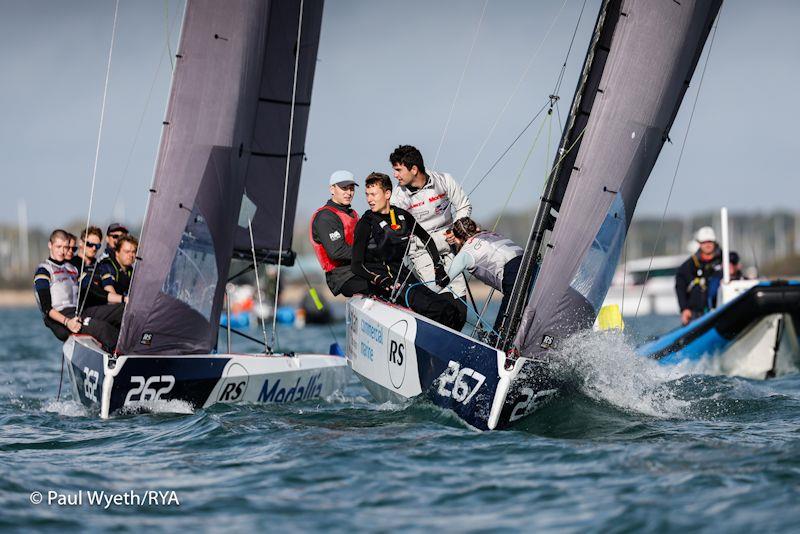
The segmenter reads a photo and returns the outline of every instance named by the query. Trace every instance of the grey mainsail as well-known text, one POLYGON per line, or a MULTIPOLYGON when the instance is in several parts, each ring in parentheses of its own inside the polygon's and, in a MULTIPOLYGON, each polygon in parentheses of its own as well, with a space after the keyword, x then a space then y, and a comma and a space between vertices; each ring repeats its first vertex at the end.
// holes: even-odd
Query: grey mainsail
POLYGON ((552 233, 544 248, 544 258, 514 340, 514 345, 524 357, 542 356, 567 336, 592 324, 608 290, 637 201, 666 139, 720 6, 721 0, 674 1, 654 0, 606 0, 603 5, 563 137, 554 175, 551 179, 544 215, 549 218, 553 209, 557 214, 552 233))
MULTIPOLYGON (((288 133, 288 120, 282 121, 283 113, 271 114, 261 105, 266 86, 286 88, 286 72, 294 69, 296 40, 300 0, 269 2, 258 0, 188 0, 186 8, 168 108, 135 271, 118 344, 118 352, 143 354, 208 353, 215 347, 224 292, 245 188, 268 170, 255 162, 267 131, 276 137, 283 136, 284 164, 288 133), (287 34, 293 35, 291 46, 284 46, 287 34)), ((310 29, 304 28, 304 39, 317 43, 322 1, 305 1, 310 29)), ((297 137, 305 135, 305 115, 300 114, 304 126, 295 130, 297 137)))

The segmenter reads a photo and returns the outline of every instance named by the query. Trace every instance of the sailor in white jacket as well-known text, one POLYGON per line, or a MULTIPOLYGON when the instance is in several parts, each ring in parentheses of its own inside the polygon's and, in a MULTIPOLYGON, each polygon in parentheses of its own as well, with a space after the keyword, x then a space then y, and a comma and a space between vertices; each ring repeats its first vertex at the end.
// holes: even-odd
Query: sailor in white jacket
MULTIPOLYGON (((470 216, 472 211, 470 200, 461 187, 450 174, 425 169, 421 153, 414 146, 404 145, 391 152, 390 159, 398 185, 391 196, 391 203, 410 212, 422 227, 430 234, 447 269, 452 261, 453 255, 450 246, 452 235, 449 231, 455 219, 470 216)), ((416 243, 409 252, 416 272, 419 278, 424 281, 435 280, 434 266, 425 250, 424 244, 416 243)), ((448 289, 460 298, 466 296, 466 284, 463 275, 450 282, 448 289)))

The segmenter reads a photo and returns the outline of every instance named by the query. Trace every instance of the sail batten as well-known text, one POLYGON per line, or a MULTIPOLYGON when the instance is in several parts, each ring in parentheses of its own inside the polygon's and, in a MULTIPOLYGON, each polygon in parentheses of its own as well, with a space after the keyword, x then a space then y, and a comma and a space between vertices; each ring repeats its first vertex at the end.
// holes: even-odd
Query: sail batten
POLYGON ((655 0, 610 0, 603 4, 595 34, 596 44, 590 47, 560 148, 576 145, 556 166, 551 202, 558 215, 550 221, 551 234, 541 266, 514 340, 514 345, 523 356, 542 357, 573 332, 591 326, 609 287, 636 204, 671 127, 722 0, 684 1, 680 3, 655 0))

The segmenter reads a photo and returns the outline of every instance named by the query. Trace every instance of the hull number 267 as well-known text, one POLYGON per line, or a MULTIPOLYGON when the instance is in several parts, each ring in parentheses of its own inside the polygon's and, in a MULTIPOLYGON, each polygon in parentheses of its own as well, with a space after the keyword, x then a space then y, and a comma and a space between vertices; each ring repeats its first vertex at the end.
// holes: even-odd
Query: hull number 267
POLYGON ((466 406, 485 382, 486 377, 479 372, 467 367, 462 368, 458 362, 450 360, 448 364, 448 367, 438 379, 439 383, 437 391, 439 395, 450 398, 466 406))

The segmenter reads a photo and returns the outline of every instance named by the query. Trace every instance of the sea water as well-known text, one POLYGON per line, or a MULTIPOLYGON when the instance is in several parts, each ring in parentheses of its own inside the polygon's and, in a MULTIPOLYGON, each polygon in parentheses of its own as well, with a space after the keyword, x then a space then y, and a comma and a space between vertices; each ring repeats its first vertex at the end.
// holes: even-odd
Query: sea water
MULTIPOLYGON (((66 376, 59 400, 60 345, 45 328, 35 310, 1 310, 0 323, 0 528, 51 530, 207 531, 272 530, 392 531, 396 530, 639 531, 775 532, 796 530, 800 524, 800 374, 764 381, 694 374, 704 369, 667 368, 635 357, 628 337, 604 333, 577 336, 563 349, 571 356, 559 370, 571 385, 561 396, 512 431, 479 433, 463 427, 454 417, 423 402, 408 405, 376 404, 355 381, 343 394, 322 402, 272 406, 238 405, 199 410, 167 404, 150 414, 124 415, 104 422, 72 401, 66 376)), ((279 330, 281 343, 301 351, 326 351, 334 336, 343 344, 344 326, 308 327, 304 331, 279 330)), ((650 319, 627 325, 640 336, 673 326, 675 319, 650 319)), ((256 346, 236 341, 235 350, 257 350, 256 346)))

